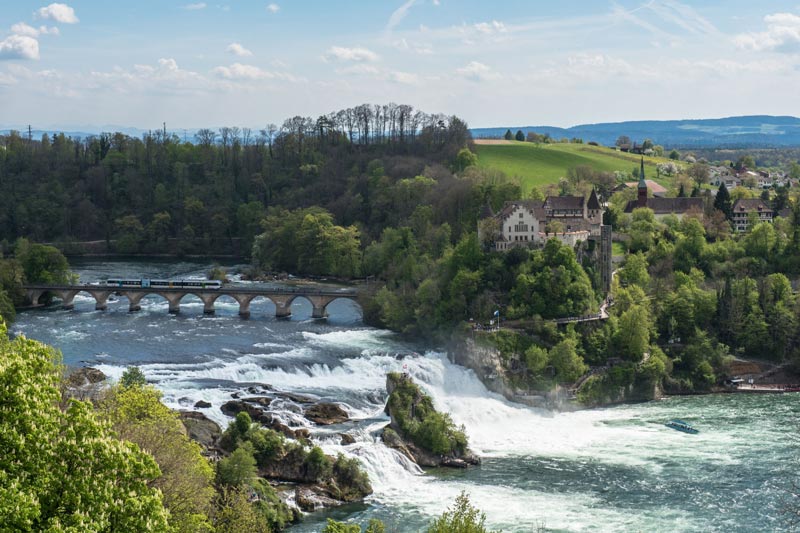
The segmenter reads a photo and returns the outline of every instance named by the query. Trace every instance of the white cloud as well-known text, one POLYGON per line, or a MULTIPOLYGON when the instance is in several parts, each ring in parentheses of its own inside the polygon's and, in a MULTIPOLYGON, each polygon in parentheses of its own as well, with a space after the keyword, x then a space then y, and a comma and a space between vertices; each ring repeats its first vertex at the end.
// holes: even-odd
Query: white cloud
POLYGON ((21 35, 13 34, 0 42, 0 60, 7 59, 39 59, 39 43, 35 38, 25 35, 21 35))
POLYGON ((764 20, 767 25, 767 30, 763 32, 741 34, 735 37, 734 41, 738 47, 756 51, 774 50, 784 52, 797 52, 800 48, 800 16, 790 13, 778 13, 765 16, 764 20))
POLYGON ((227 67, 223 66, 216 67, 211 71, 219 77, 231 80, 255 80, 275 77, 272 74, 255 66, 238 63, 235 63, 227 67))
POLYGON ((498 79, 502 76, 494 71, 490 67, 482 63, 476 61, 472 61, 464 67, 456 69, 457 74, 467 79, 474 81, 486 81, 498 79))
POLYGON ((270 3, 267 7, 266 9, 272 13, 276 13, 280 10, 280 6, 278 4, 274 3, 270 3))
POLYGON ((420 81, 419 77, 417 74, 399 71, 388 71, 387 74, 389 80, 399 83, 409 85, 417 85, 420 81))
POLYGON ((219 78, 231 81, 243 81, 272 80, 274 79, 295 82, 302 80, 290 74, 283 72, 268 71, 256 66, 238 63, 234 63, 229 66, 216 66, 211 72, 219 78))
POLYGON ((490 22, 484 22, 475 24, 474 27, 478 32, 489 35, 497 33, 505 33, 507 29, 504 23, 494 20, 490 22))
POLYGON ((67 24, 74 24, 80 22, 75 13, 74 9, 66 4, 58 3, 51 3, 50 5, 40 8, 34 15, 43 19, 51 19, 57 22, 67 24))
POLYGON ((244 47, 239 43, 232 43, 226 47, 226 51, 237 56, 242 57, 252 56, 254 54, 250 50, 244 47))
POLYGON ((0 86, 8 86, 16 84, 18 80, 12 75, 4 72, 0 72, 0 86))
POLYGON ((359 63, 335 70, 339 75, 349 75, 364 76, 383 81, 388 81, 408 85, 416 85, 420 83, 420 79, 417 74, 380 68, 374 65, 369 64, 359 63))
POLYGON ((59 35, 60 33, 58 27, 48 27, 43 25, 38 28, 33 27, 22 21, 11 26, 11 33, 31 37, 35 37, 46 34, 59 35))
POLYGON ((386 29, 387 32, 391 32, 406 16, 409 10, 416 2, 416 0, 408 0, 394 11, 387 22, 386 29))
POLYGON ((329 61, 342 61, 369 62, 376 61, 380 58, 377 54, 365 48, 357 47, 351 48, 335 46, 331 46, 323 57, 324 60, 329 61))
POLYGON ((201 3, 192 3, 182 6, 183 9, 188 10, 201 10, 206 8, 207 4, 203 2, 199 2, 201 3))
POLYGON ((406 38, 402 38, 393 44, 398 50, 407 51, 411 51, 418 54, 423 55, 429 55, 433 54, 433 50, 431 46, 427 44, 416 43, 410 44, 406 38))

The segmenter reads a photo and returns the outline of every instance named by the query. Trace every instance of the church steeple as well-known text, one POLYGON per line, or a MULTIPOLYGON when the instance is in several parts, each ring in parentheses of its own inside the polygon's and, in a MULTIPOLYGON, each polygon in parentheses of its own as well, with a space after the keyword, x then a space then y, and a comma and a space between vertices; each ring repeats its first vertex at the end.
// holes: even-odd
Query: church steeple
POLYGON ((647 184, 645 179, 644 162, 643 157, 641 158, 638 188, 637 207, 646 207, 647 203, 647 184))

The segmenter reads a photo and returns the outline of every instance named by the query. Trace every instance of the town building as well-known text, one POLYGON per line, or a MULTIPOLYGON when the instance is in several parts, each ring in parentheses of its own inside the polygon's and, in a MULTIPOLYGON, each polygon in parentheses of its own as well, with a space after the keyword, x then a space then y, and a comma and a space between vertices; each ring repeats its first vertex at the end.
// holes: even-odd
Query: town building
POLYGON ((745 232, 750 228, 751 222, 755 221, 760 222, 772 222, 774 217, 774 211, 760 199, 738 199, 733 206, 733 222, 734 230, 738 232, 745 232))
POLYGON ((637 199, 628 202, 624 210, 625 213, 632 213, 634 209, 646 207, 650 209, 654 212, 655 218, 659 220, 671 215, 681 218, 688 213, 695 212, 702 215, 704 206, 704 202, 702 198, 680 197, 676 198, 654 197, 648 198, 648 188, 645 176, 643 159, 641 159, 640 178, 637 188, 637 199))

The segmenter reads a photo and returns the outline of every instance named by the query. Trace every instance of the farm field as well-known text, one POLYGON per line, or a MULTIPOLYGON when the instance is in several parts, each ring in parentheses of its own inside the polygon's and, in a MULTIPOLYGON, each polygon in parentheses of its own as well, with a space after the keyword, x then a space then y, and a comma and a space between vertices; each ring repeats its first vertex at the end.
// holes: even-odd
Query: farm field
MULTIPOLYGON (((561 177, 565 177, 569 168, 581 165, 587 165, 599 171, 621 171, 630 172, 639 165, 640 156, 616 151, 610 148, 580 144, 542 144, 538 146, 532 143, 515 141, 485 140, 475 140, 475 146, 480 166, 500 170, 511 178, 518 177, 525 192, 535 186, 542 186, 557 182, 561 177)), ((656 164, 669 161, 665 158, 645 157, 645 171, 648 179, 655 179, 656 171, 656 164)))

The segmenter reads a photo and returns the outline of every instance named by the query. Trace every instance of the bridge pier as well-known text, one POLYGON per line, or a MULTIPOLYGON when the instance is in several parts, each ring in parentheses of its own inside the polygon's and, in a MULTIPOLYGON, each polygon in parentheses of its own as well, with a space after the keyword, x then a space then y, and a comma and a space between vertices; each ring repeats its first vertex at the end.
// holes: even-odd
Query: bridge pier
POLYGON ((239 304, 239 316, 244 319, 248 319, 251 313, 250 310, 250 304, 254 296, 249 297, 242 295, 231 295, 236 299, 239 304))
POLYGON ((171 314, 180 314, 180 302, 185 293, 159 293, 167 299, 168 303, 168 312, 171 314))
POLYGON ((74 309, 74 298, 78 291, 65 291, 61 293, 62 309, 69 310, 74 309))
POLYGON ((202 300, 204 304, 203 313, 206 315, 215 315, 215 302, 218 296, 219 295, 213 294, 201 294, 199 295, 202 300))
POLYGON ((95 310, 107 310, 107 300, 111 293, 108 291, 91 291, 90 294, 94 297, 96 301, 95 310))
POLYGON ((291 305, 295 297, 293 296, 271 296, 270 298, 273 302, 276 308, 275 314, 276 318, 289 318, 292 314, 291 309, 291 305))
POLYGON ((129 302, 129 312, 134 312, 142 310, 140 305, 141 299, 146 295, 143 293, 125 292, 121 292, 120 295, 126 297, 129 302))

